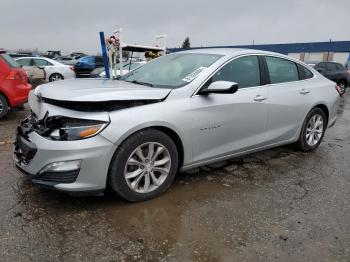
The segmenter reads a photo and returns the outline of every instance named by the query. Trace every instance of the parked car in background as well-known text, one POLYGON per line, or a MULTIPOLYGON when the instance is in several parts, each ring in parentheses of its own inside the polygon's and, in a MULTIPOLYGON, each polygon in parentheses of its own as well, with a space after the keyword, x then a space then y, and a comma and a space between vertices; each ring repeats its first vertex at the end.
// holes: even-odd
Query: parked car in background
POLYGON ((130 201, 142 201, 158 196, 169 188, 178 170, 185 170, 246 154, 295 142, 303 152, 315 151, 320 144, 327 129, 335 123, 340 98, 338 86, 304 63, 280 54, 247 49, 198 49, 160 57, 134 70, 118 80, 108 81, 101 79, 83 79, 53 83, 40 86, 30 94, 29 103, 33 114, 21 123, 17 129, 14 157, 17 168, 35 183, 71 193, 97 194, 103 192, 107 184, 122 197, 130 201))
POLYGON ((55 61, 62 63, 62 64, 74 66, 77 62, 77 59, 74 58, 69 56, 60 56, 56 58, 55 61))
POLYGON ((75 59, 76 60, 77 60, 83 57, 87 56, 87 54, 80 52, 72 52, 69 56, 75 59))
POLYGON ((74 66, 74 70, 76 74, 77 77, 89 77, 90 73, 95 69, 99 67, 103 67, 104 65, 102 56, 86 56, 81 58, 80 58, 74 66))
POLYGON ((15 58, 26 57, 32 57, 37 56, 30 52, 19 52, 17 53, 8 53, 8 55, 15 59, 15 58))
POLYGON ((0 119, 7 115, 9 108, 20 106, 28 100, 28 94, 32 86, 29 84, 27 75, 24 69, 12 58, 7 54, 3 52, 0 52, 0 119))
POLYGON ((43 54, 42 55, 42 56, 47 58, 54 59, 60 56, 61 56, 61 51, 55 50, 50 50, 48 51, 43 54))
POLYGON ((28 76, 29 80, 30 83, 32 84, 37 81, 39 80, 43 80, 46 81, 46 73, 44 67, 26 66, 22 66, 26 72, 28 76))
POLYGON ((20 64, 20 65, 28 67, 41 67, 45 69, 46 75, 46 81, 51 82, 66 79, 70 79, 75 78, 75 75, 73 66, 69 66, 48 58, 44 57, 22 57, 15 60, 20 64))
MULTIPOLYGON (((147 63, 146 61, 141 61, 139 62, 128 62, 124 64, 123 65, 123 75, 147 63)), ((105 68, 104 67, 100 67, 95 69, 91 72, 89 77, 92 78, 105 78, 106 76, 105 68)), ((116 65, 117 70, 116 71, 116 76, 113 70, 112 71, 111 73, 113 77, 117 77, 121 75, 120 74, 119 64, 116 65)))
POLYGON ((335 82, 339 85, 341 92, 340 94, 343 95, 346 91, 346 89, 350 83, 350 74, 348 70, 342 64, 335 62, 307 62, 310 66, 314 67, 316 70, 329 79, 335 82))
POLYGON ((350 61, 349 59, 345 65, 345 66, 349 72, 350 68, 350 61))

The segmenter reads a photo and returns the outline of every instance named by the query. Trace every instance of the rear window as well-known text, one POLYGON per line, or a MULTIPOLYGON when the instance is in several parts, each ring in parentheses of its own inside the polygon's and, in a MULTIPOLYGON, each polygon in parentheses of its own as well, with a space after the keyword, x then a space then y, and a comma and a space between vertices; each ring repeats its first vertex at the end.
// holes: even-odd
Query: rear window
POLYGON ((299 73, 299 76, 300 80, 303 80, 312 78, 314 76, 312 72, 308 69, 305 67, 301 65, 297 64, 299 73))
POLYGON ((282 58, 274 57, 268 57, 270 56, 266 57, 266 61, 269 73, 271 84, 274 84, 288 82, 297 81, 299 80, 299 76, 297 67, 295 63, 291 61, 282 58))
POLYGON ((339 70, 337 66, 337 64, 333 63, 327 63, 327 69, 330 71, 335 71, 339 70))
POLYGON ((11 57, 7 54, 0 54, 0 58, 6 62, 11 68, 17 68, 21 66, 11 57))
POLYGON ((87 57, 80 58, 79 61, 82 62, 87 62, 85 63, 89 62, 93 62, 95 60, 93 56, 85 56, 87 57))
POLYGON ((346 70, 346 69, 343 65, 339 64, 336 64, 336 65, 339 71, 340 70, 346 70))

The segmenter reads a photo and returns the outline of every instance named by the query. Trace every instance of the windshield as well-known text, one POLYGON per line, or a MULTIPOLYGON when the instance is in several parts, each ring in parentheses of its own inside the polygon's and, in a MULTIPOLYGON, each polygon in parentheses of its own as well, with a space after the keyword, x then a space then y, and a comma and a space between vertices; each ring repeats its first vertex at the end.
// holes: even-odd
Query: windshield
POLYGON ((136 69, 122 77, 119 79, 128 82, 133 82, 137 84, 141 84, 153 87, 170 88, 176 88, 184 86, 196 78, 203 70, 211 65, 221 57, 220 55, 204 54, 180 54, 172 54, 158 58, 136 69))

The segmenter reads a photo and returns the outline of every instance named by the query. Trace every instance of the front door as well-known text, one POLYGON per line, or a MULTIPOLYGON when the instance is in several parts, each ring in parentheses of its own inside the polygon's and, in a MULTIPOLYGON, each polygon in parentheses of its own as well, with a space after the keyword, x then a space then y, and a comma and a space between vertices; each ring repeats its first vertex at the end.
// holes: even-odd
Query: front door
POLYGON ((196 95, 191 98, 191 102, 193 117, 193 162, 199 162, 214 158, 246 151, 263 146, 267 140, 266 127, 268 109, 266 101, 268 100, 266 86, 261 85, 259 60, 257 56, 245 56, 234 59, 225 65, 211 77, 204 87, 215 81, 229 81, 237 83, 239 90, 233 94, 222 94, 196 95))

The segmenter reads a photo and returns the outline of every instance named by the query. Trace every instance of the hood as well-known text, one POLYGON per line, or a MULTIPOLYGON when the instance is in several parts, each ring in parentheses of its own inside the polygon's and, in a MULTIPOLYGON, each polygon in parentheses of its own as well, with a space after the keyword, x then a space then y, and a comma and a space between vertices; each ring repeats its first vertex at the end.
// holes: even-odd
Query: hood
POLYGON ((54 82, 42 85, 35 89, 35 95, 45 98, 55 100, 75 102, 93 102, 116 101, 128 101, 151 100, 160 100, 166 98, 171 91, 171 89, 158 88, 148 87, 123 81, 100 79, 75 79, 73 80, 67 80, 54 82))

